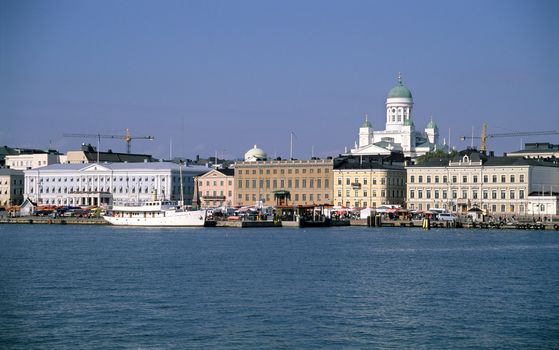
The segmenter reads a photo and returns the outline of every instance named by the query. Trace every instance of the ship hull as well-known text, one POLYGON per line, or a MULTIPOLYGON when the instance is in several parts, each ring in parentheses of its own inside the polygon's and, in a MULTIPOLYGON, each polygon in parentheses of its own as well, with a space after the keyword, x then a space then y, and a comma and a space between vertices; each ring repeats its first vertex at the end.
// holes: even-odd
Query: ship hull
POLYGON ((206 225, 205 211, 200 210, 196 211, 172 212, 172 211, 150 215, 152 213, 116 213, 112 216, 104 216, 104 219, 112 225, 123 226, 137 226, 160 227, 202 227, 206 225))

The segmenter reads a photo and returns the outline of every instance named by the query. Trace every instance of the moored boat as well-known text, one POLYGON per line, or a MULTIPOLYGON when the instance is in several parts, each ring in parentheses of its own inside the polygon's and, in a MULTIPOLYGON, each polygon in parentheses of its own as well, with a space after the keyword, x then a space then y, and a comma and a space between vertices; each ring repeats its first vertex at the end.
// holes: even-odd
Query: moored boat
POLYGON ((103 218, 112 225, 135 226, 147 226, 162 227, 167 226, 176 227, 185 226, 198 227, 209 226, 210 222, 207 219, 205 210, 185 210, 174 201, 164 200, 153 200, 155 201, 146 202, 140 205, 114 205, 103 218))

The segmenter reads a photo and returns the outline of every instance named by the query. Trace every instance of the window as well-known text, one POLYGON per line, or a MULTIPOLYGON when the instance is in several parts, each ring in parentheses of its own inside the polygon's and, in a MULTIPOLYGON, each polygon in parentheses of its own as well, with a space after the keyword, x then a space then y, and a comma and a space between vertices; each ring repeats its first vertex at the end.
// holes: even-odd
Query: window
POLYGON ((492 199, 497 199, 497 192, 496 190, 492 190, 492 199))
POLYGON ((483 199, 488 199, 488 194, 487 190, 484 190, 483 193, 483 199))
POLYGON ((429 183, 431 183, 431 176, 427 176, 426 178, 426 182, 429 183))
POLYGON ((426 198, 430 199, 431 197, 431 190, 426 190, 426 198))
POLYGON ((510 182, 513 183, 515 182, 515 176, 514 175, 510 175, 510 182))
POLYGON ((452 192, 452 197, 453 199, 457 199, 457 192, 458 191, 454 190, 452 192))
POLYGON ((473 190, 472 195, 473 199, 478 199, 478 192, 477 190, 473 190))
POLYGON ((477 183, 478 181, 478 177, 479 176, 475 175, 473 177, 473 183, 477 183))
POLYGON ((468 197, 467 194, 467 190, 462 190, 462 198, 465 199, 468 197))
POLYGON ((423 176, 419 175, 421 176, 418 176, 418 182, 421 183, 422 183, 423 179, 423 176))
POLYGON ((338 185, 342 185, 342 178, 340 177, 338 177, 338 185))
POLYGON ((501 183, 505 183, 506 181, 506 175, 501 175, 501 183))
POLYGON ((505 190, 501 190, 501 194, 500 198, 502 199, 506 199, 506 192, 505 190))
POLYGON ((421 198, 419 199, 423 198, 423 191, 422 190, 418 190, 418 198, 421 198))
POLYGON ((523 183, 524 181, 524 175, 519 175, 519 182, 523 183))
POLYGON ((346 178, 346 185, 350 185, 350 178, 348 178, 350 177, 346 178))
POLYGON ((443 176, 443 183, 447 183, 448 179, 447 180, 447 176, 443 176))
POLYGON ((519 199, 524 199, 524 190, 519 190, 519 199))
POLYGON ((434 181, 435 179, 435 183, 439 183, 439 176, 435 176, 434 181))
POLYGON ((439 190, 435 190, 434 193, 434 198, 437 199, 439 198, 439 190))
POLYGON ((457 176, 452 176, 452 183, 457 183, 457 176))
POLYGON ((486 183, 488 182, 488 177, 489 176, 485 175, 483 177, 483 182, 486 183))
POLYGON ((509 197, 509 199, 515 199, 515 192, 514 190, 510 190, 509 197))
POLYGON ((442 198, 445 199, 447 199, 447 190, 443 190, 442 194, 442 198))
POLYGON ((493 175, 492 178, 492 182, 495 183, 497 182, 497 175, 493 175))
POLYGON ((415 177, 416 176, 411 175, 410 178, 410 183, 414 183, 415 177))
POLYGON ((415 198, 415 191, 414 190, 410 190, 410 198, 415 198))
POLYGON ((502 204, 504 205, 501 205, 501 212, 505 212, 506 210, 506 205, 502 204))
POLYGON ((462 181, 463 183, 467 183, 468 181, 468 180, 467 176, 463 176, 463 180, 462 181))

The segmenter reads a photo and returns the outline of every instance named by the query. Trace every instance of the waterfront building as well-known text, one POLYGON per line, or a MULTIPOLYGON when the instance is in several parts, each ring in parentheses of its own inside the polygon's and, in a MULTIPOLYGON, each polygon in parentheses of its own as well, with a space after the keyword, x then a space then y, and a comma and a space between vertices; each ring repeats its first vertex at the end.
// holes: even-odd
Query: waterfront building
POLYGON ((526 143, 524 149, 517 151, 507 153, 506 156, 513 157, 539 158, 559 158, 559 144, 552 144, 548 142, 543 143, 526 143))
POLYGON ((550 191, 544 192, 532 192, 528 197, 528 215, 536 216, 541 219, 545 218, 550 219, 558 215, 559 215, 559 192, 552 192, 550 187, 550 191))
POLYGON ((550 161, 509 157, 500 157, 488 156, 475 150, 467 150, 461 152, 452 159, 432 159, 420 164, 412 165, 407 167, 407 203, 408 209, 417 210, 428 210, 433 207, 444 208, 454 212, 466 212, 469 208, 477 207, 492 215, 515 214, 524 215, 528 214, 528 194, 550 188, 559 188, 559 167, 557 161, 550 161))
POLYGON ((332 187, 331 189, 333 163, 332 159, 290 160, 261 160, 266 158, 265 152, 256 147, 245 153, 245 161, 234 162, 236 198, 234 202, 237 206, 249 205, 268 205, 272 206, 276 204, 274 195, 281 192, 284 197, 288 192, 288 205, 306 205, 331 204, 332 196, 332 187))
POLYGON ((234 169, 214 169, 206 173, 195 178, 196 185, 195 190, 195 198, 198 198, 201 207, 220 207, 225 206, 229 207, 233 205, 235 192, 234 169))
POLYGON ((45 152, 41 153, 35 153, 12 155, 6 155, 5 157, 6 167, 17 170, 25 170, 37 168, 46 166, 52 164, 56 164, 61 163, 61 155, 57 153, 50 153, 45 152))
POLYGON ((83 164, 101 162, 108 162, 112 163, 125 162, 129 163, 138 162, 152 162, 157 161, 150 155, 142 154, 115 153, 110 150, 106 152, 97 152, 96 148, 89 144, 84 144, 79 151, 68 151, 66 155, 66 160, 60 163, 79 164, 83 164))
POLYGON ((206 172, 209 168, 198 166, 180 166, 174 163, 166 162, 147 162, 143 163, 113 163, 91 164, 56 164, 24 171, 25 175, 24 183, 25 187, 24 196, 30 200, 39 204, 89 206, 103 206, 115 204, 136 203, 142 203, 155 199, 161 199, 180 200, 184 198, 186 204, 191 204, 194 191, 194 177, 206 172))
POLYGON ((342 206, 350 208, 376 208, 384 204, 390 204, 403 205, 406 191, 406 173, 403 154, 394 154, 387 156, 344 156, 334 159, 333 170, 334 185, 333 188, 333 203, 338 206, 342 206))
POLYGON ((375 131, 367 116, 359 129, 358 141, 348 154, 357 155, 390 155, 390 153, 396 151, 403 152, 406 157, 414 158, 434 150, 440 149, 445 150, 448 146, 439 144, 439 133, 438 128, 432 118, 423 131, 416 130, 412 115, 412 110, 414 104, 411 91, 404 85, 399 75, 397 85, 390 90, 387 97, 385 107, 386 114, 385 119, 385 130, 379 130, 375 131))
POLYGON ((14 169, 0 168, 0 206, 7 207, 13 205, 18 205, 23 202, 24 190, 24 175, 23 171, 15 170, 14 169))

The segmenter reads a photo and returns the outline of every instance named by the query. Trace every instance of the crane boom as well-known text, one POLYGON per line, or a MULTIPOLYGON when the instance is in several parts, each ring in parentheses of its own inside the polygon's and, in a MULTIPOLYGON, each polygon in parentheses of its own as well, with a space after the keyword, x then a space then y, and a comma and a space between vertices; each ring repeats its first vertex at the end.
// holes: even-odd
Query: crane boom
POLYGON ((487 134, 487 125, 488 124, 484 123, 482 129, 481 136, 462 136, 459 138, 463 141, 470 139, 480 139, 480 151, 485 153, 486 147, 487 139, 491 138, 502 137, 529 136, 546 135, 559 135, 559 131, 554 130, 548 131, 539 131, 523 132, 519 132, 497 133, 487 134))
POLYGON ((152 140, 156 139, 152 136, 132 136, 128 128, 124 130, 126 131, 126 135, 119 135, 97 134, 88 134, 70 133, 62 135, 65 137, 69 137, 92 138, 97 138, 99 143, 101 138, 120 139, 124 140, 126 142, 127 152, 129 155, 131 152, 131 141, 134 139, 143 139, 152 140))

